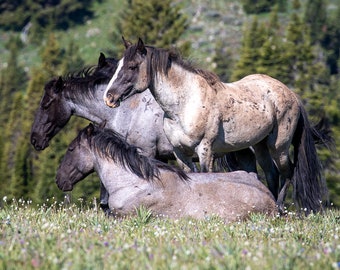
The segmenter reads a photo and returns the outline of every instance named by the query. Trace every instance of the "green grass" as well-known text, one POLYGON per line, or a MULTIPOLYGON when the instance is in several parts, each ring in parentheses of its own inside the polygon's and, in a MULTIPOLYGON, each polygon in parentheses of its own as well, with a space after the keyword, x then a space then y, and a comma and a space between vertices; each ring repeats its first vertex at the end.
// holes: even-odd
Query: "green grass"
POLYGON ((255 215, 247 222, 227 224, 217 217, 202 221, 189 219, 173 220, 151 216, 145 208, 137 209, 137 216, 119 220, 105 217, 101 210, 93 206, 67 206, 57 202, 52 202, 51 206, 42 205, 37 207, 26 201, 5 202, 0 212, 0 269, 164 269, 339 269, 340 255, 340 211, 335 209, 329 210, 322 215, 316 214, 301 218, 290 212, 286 218, 269 219, 260 215, 255 215))

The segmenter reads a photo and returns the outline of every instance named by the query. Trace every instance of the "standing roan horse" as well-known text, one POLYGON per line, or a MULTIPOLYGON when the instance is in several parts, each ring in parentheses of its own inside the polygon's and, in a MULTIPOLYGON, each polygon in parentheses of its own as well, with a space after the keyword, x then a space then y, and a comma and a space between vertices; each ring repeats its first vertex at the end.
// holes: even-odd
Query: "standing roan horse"
MULTIPOLYGON (((170 159, 174 159, 172 146, 168 140, 163 130, 163 117, 164 113, 149 91, 146 91, 129 99, 118 109, 113 111, 102 103, 103 92, 117 67, 117 61, 112 58, 107 58, 101 52, 97 67, 87 68, 80 72, 66 76, 52 79, 45 85, 44 94, 41 99, 40 105, 36 112, 35 118, 31 130, 31 142, 36 150, 42 150, 46 148, 49 142, 68 122, 72 115, 80 116, 93 122, 100 123, 106 120, 106 127, 116 131, 124 137, 128 143, 138 146, 144 155, 166 161, 170 159)), ((249 171, 255 171, 255 159, 252 155, 248 157, 247 155, 248 151, 235 154, 241 162, 241 167, 249 171)), ((100 199, 102 208, 105 209, 107 204, 107 194, 102 186, 100 199)))
POLYGON ((200 219, 217 215, 229 222, 246 219, 252 213, 263 213, 273 216, 278 213, 274 198, 270 192, 256 177, 254 173, 248 173, 244 171, 237 171, 229 173, 209 173, 205 174, 193 173, 187 175, 176 167, 170 166, 157 160, 140 155, 135 147, 129 145, 113 131, 90 125, 78 133, 77 138, 71 143, 57 171, 56 182, 59 188, 64 191, 70 191, 76 183, 82 180, 95 170, 109 193, 109 206, 113 214, 121 216, 134 214, 138 207, 143 206, 152 211, 153 215, 165 216, 173 218, 191 217, 200 219))
POLYGON ((181 166, 192 168, 191 156, 196 152, 198 156, 202 171, 211 171, 213 153, 233 151, 252 146, 255 151, 256 158, 264 171, 271 190, 276 195, 279 185, 274 168, 274 160, 279 170, 283 186, 278 199, 278 205, 282 207, 288 185, 292 181, 294 185, 294 199, 298 205, 310 211, 317 211, 321 209, 321 202, 324 198, 327 189, 313 139, 313 130, 308 121, 306 112, 297 95, 280 82, 266 75, 256 74, 248 76, 239 81, 232 83, 222 83, 215 74, 196 68, 186 62, 175 52, 144 45, 141 39, 134 45, 126 44, 126 50, 123 57, 119 62, 118 67, 107 88, 104 95, 105 103, 111 107, 119 107, 120 101, 137 93, 149 88, 152 94, 165 112, 164 131, 174 148, 174 152, 181 166), (294 163, 289 159, 289 148, 292 143, 294 147, 294 163))

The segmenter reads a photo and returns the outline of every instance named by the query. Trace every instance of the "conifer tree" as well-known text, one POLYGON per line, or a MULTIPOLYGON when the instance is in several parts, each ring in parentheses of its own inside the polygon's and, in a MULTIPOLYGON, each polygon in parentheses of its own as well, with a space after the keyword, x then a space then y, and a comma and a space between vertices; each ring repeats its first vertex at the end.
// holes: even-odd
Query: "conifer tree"
POLYGON ((229 48, 225 48, 224 43, 220 40, 216 42, 215 54, 212 60, 215 65, 216 65, 213 70, 219 77, 221 81, 226 82, 230 81, 230 78, 232 73, 233 59, 231 53, 228 49, 229 48))
POLYGON ((50 78, 57 75, 61 73, 60 67, 63 61, 62 53, 63 53, 58 42, 54 33, 51 33, 48 37, 46 45, 42 48, 41 54, 42 62, 42 69, 46 75, 46 78, 50 78))
POLYGON ((188 47, 188 43, 180 44, 178 43, 179 39, 186 30, 188 26, 187 17, 181 11, 181 6, 177 4, 174 4, 172 0, 166 0, 162 1, 154 0, 147 1, 141 0, 132 0, 127 2, 127 6, 121 16, 121 19, 116 24, 117 31, 112 34, 112 39, 116 47, 114 51, 114 55, 119 55, 123 50, 123 46, 121 40, 122 35, 126 39, 135 42, 138 38, 142 38, 145 43, 158 47, 167 48, 174 46, 179 47, 183 54, 187 54, 188 47))
POLYGON ((78 52, 79 52, 79 48, 72 40, 68 45, 68 46, 62 56, 61 71, 62 74, 64 74, 82 69, 84 66, 84 61, 80 56, 78 52))
POLYGON ((18 63, 18 52, 20 48, 20 41, 16 38, 12 36, 6 46, 10 52, 9 57, 7 61, 7 67, 1 70, 0 79, 0 127, 4 129, 4 124, 7 122, 8 116, 13 98, 14 94, 25 89, 27 78, 27 76, 23 68, 18 63))
POLYGON ((320 41, 322 46, 325 50, 327 55, 327 64, 330 70, 330 74, 339 74, 340 72, 340 23, 339 25, 340 17, 340 3, 339 1, 335 14, 332 16, 327 16, 327 25, 323 34, 320 41))
POLYGON ((287 70, 286 61, 283 56, 284 52, 283 53, 282 38, 280 26, 278 19, 278 6, 272 8, 268 24, 262 23, 265 30, 265 34, 266 38, 263 44, 259 49, 259 56, 258 60, 256 64, 256 72, 266 74, 285 82, 285 78, 288 71, 287 70))
POLYGON ((1 71, 0 78, 0 128, 1 132, 0 141, 0 195, 10 195, 10 190, 9 185, 14 168, 15 151, 18 147, 17 140, 20 137, 21 129, 22 94, 25 88, 25 84, 27 77, 25 71, 18 63, 18 51, 20 47, 20 41, 17 39, 12 37, 8 42, 7 47, 10 51, 10 55, 7 63, 7 67, 1 71))
POLYGON ((240 58, 236 64, 234 69, 232 73, 231 80, 235 81, 240 79, 247 75, 255 73, 257 68, 256 65, 258 60, 260 56, 260 49, 264 43, 266 38, 265 30, 262 25, 258 23, 257 17, 254 18, 249 28, 247 26, 245 29, 240 52, 240 58))
POLYGON ((18 92, 13 96, 13 101, 11 105, 10 113, 5 125, 4 132, 4 138, 6 138, 4 145, 3 154, 1 161, 0 168, 0 184, 1 188, 0 191, 2 196, 6 195, 7 196, 12 197, 15 195, 19 195, 21 198, 25 192, 27 187, 26 183, 21 181, 23 179, 15 179, 13 176, 15 172, 16 168, 15 164, 16 158, 16 154, 20 146, 18 143, 22 134, 21 132, 22 120, 23 97, 22 92, 18 92), (14 181, 19 180, 18 183, 14 181))
POLYGON ((323 30, 326 26, 327 22, 327 20, 326 1, 322 0, 308 0, 306 4, 305 12, 303 20, 309 26, 310 30, 311 41, 314 45, 318 40, 319 42, 323 35, 323 30))

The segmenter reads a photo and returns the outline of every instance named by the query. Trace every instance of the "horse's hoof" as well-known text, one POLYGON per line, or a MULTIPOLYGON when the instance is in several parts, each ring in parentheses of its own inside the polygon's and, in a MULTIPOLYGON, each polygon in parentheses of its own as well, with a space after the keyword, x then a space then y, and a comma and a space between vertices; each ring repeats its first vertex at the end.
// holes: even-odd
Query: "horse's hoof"
POLYGON ((102 209, 106 216, 109 216, 111 213, 111 211, 108 205, 109 204, 102 204, 101 202, 100 207, 102 209))

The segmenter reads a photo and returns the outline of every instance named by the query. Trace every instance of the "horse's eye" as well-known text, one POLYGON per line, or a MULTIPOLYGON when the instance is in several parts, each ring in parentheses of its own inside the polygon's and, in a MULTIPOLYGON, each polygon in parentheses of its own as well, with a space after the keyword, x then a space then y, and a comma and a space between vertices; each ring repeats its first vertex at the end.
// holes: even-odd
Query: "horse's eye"
POLYGON ((43 110, 47 110, 49 107, 50 103, 46 104, 42 104, 41 107, 43 110))
POLYGON ((41 104, 41 108, 45 110, 49 108, 54 99, 53 98, 49 98, 48 101, 45 97, 43 100, 42 98, 41 104))
POLYGON ((138 66, 136 65, 132 65, 134 66, 129 66, 129 70, 133 71, 137 69, 138 66))

